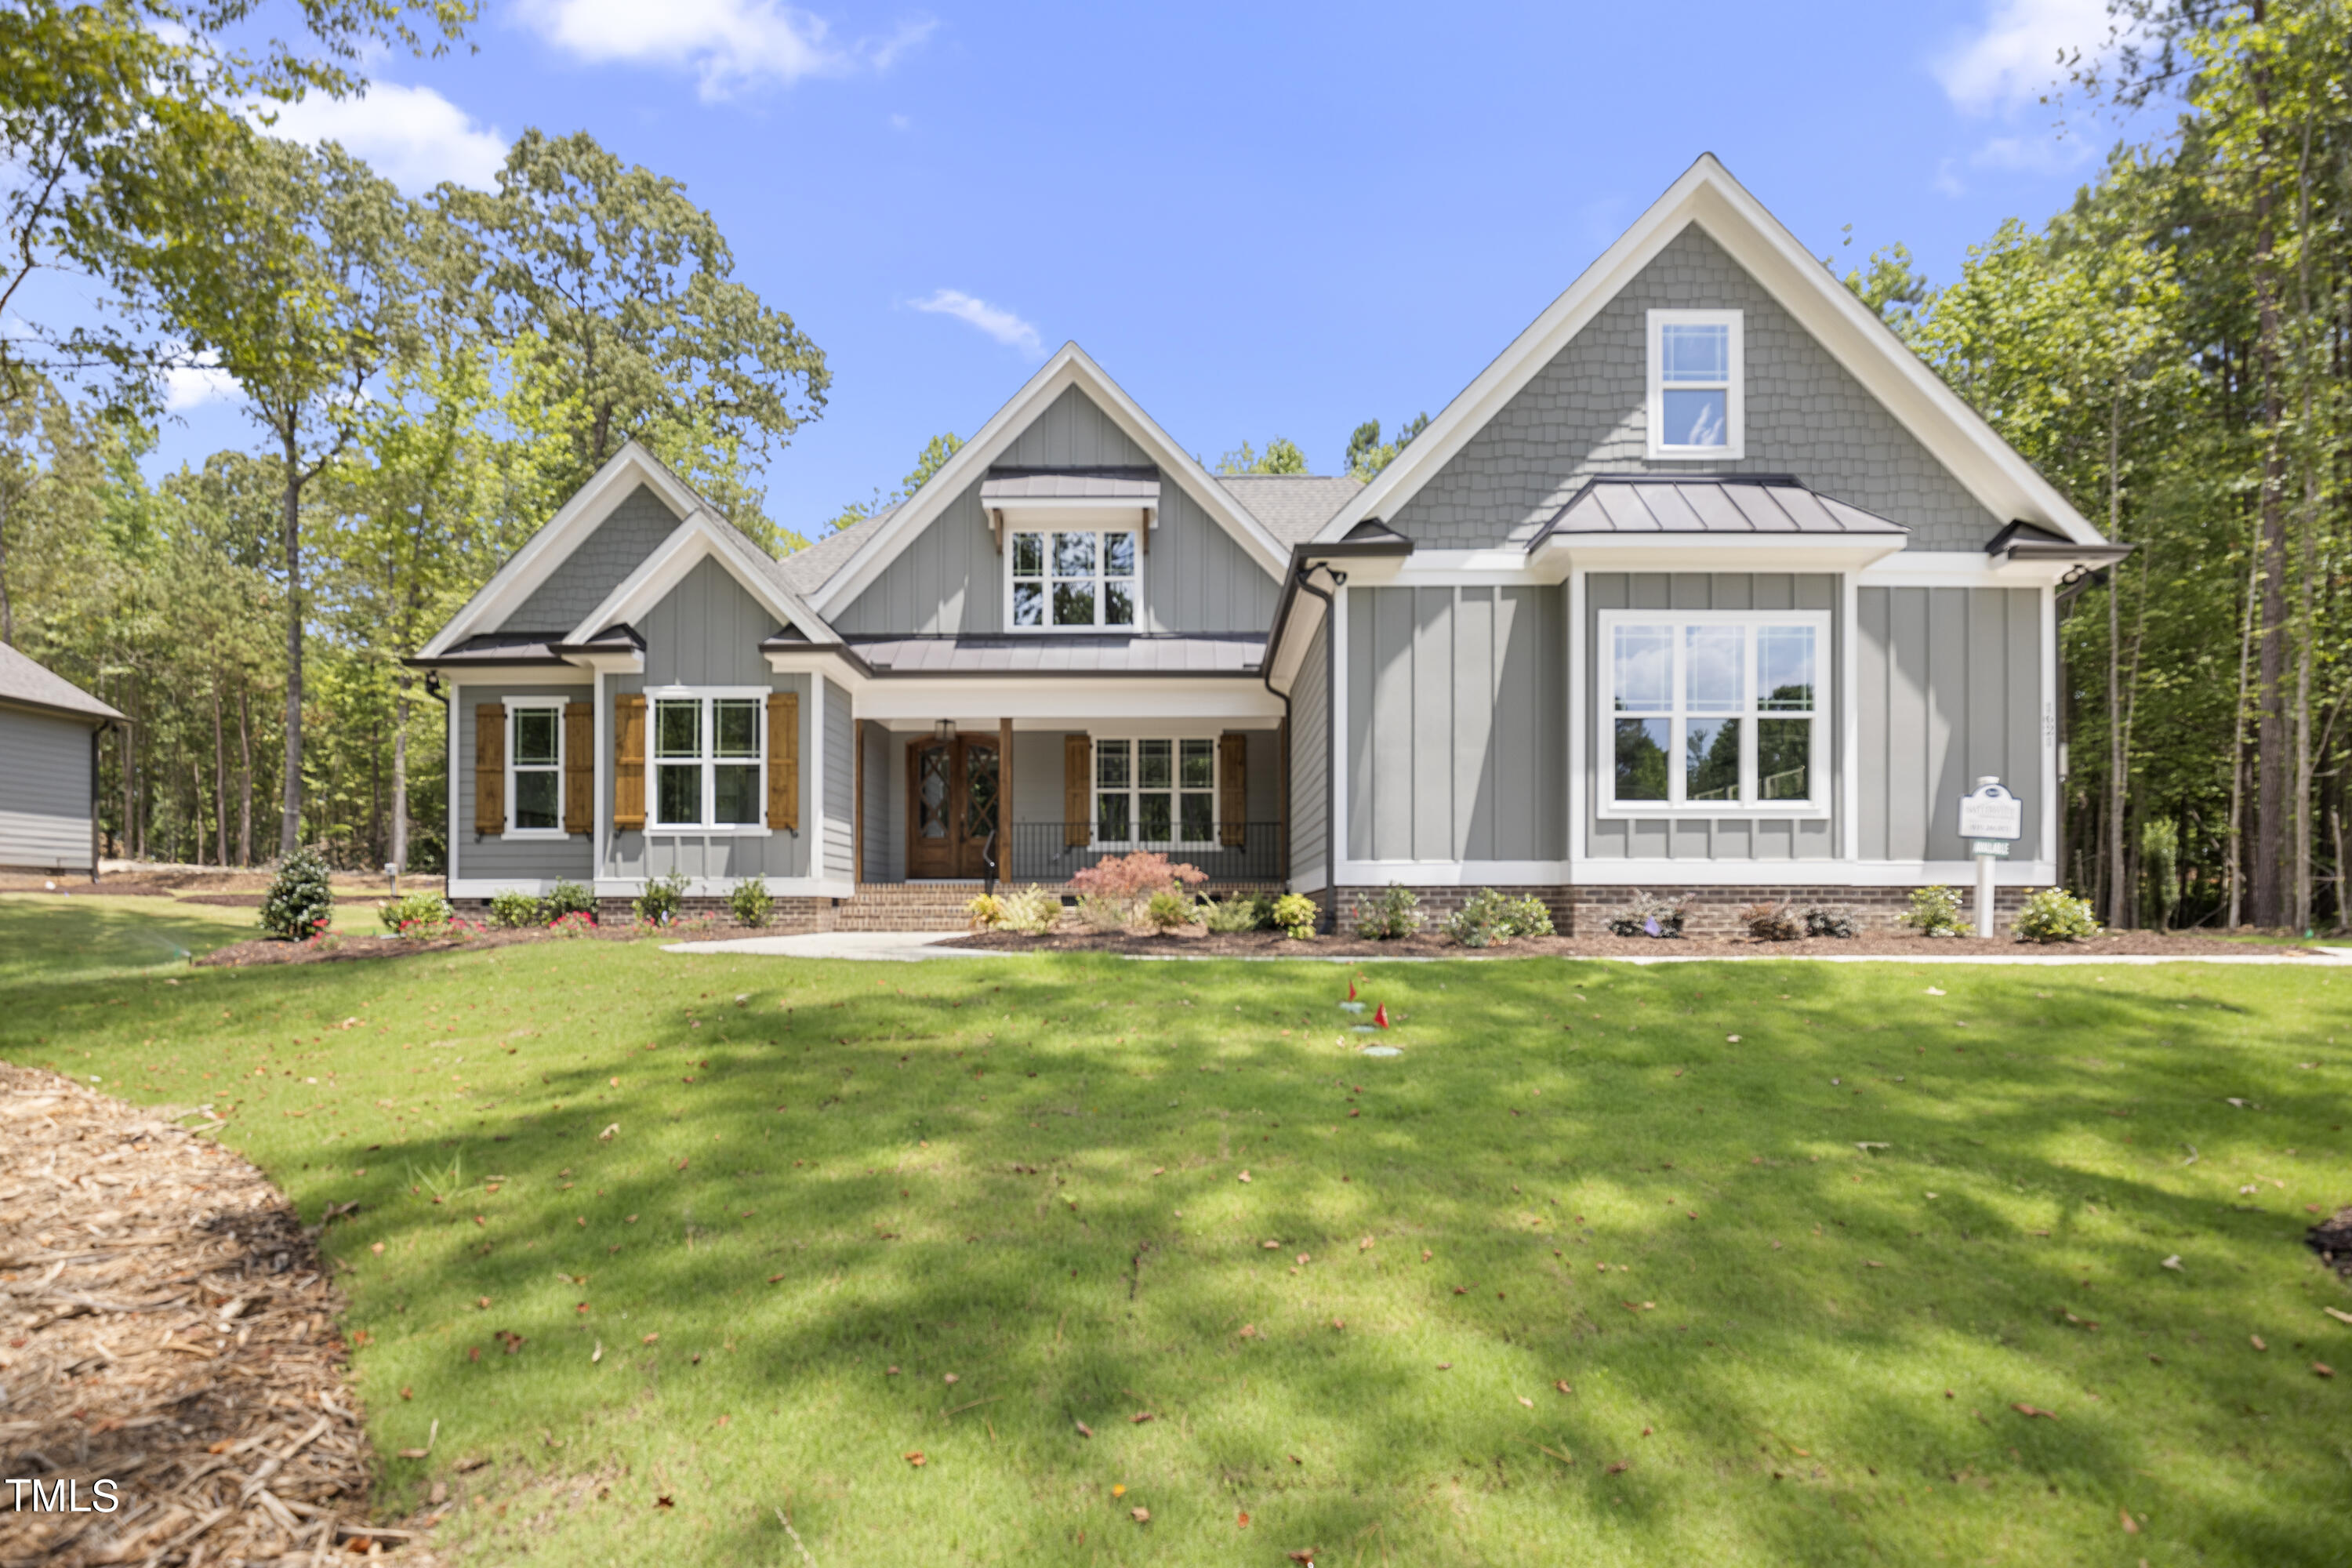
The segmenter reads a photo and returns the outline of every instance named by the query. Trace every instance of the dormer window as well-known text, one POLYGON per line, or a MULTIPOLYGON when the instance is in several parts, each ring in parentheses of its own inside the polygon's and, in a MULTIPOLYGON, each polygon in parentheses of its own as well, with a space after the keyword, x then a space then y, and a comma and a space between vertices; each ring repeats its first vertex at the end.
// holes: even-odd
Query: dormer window
POLYGON ((1136 528, 1013 531, 1009 552, 1011 621, 1015 628, 1088 629, 1136 627, 1139 617, 1141 554, 1136 528))
POLYGON ((1744 426, 1742 312, 1736 310, 1654 310, 1648 311, 1648 456, 1654 459, 1694 458, 1738 458, 1743 455, 1744 426))

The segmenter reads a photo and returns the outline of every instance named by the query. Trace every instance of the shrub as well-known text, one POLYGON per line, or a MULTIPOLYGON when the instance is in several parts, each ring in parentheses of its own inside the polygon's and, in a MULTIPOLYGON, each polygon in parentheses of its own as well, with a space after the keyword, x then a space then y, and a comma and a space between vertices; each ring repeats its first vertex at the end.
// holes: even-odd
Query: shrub
POLYGON ((543 920, 542 901, 534 895, 510 890, 493 895, 490 907, 490 923, 502 928, 519 929, 539 925, 543 920))
POLYGON ((1759 902, 1738 910, 1737 916, 1751 938, 1759 941, 1778 942, 1795 940, 1800 934, 1799 922, 1786 903, 1780 902, 1759 902))
POLYGON ((1423 926, 1425 921, 1419 909, 1419 897, 1409 889, 1392 882, 1369 899, 1359 896, 1354 911, 1355 932, 1359 937, 1381 941, 1396 940, 1415 934, 1423 926))
POLYGON ((2032 893, 2012 925, 2012 931, 2020 939, 2046 943, 2078 940, 2098 934, 2102 929, 2088 900, 2072 895, 2063 889, 2053 886, 2032 893))
POLYGON ((568 879, 560 879, 541 901, 541 918, 551 924, 569 915, 585 915, 590 924, 594 922, 598 909, 597 899, 588 884, 568 879))
POLYGON ((574 910, 556 917, 550 923, 548 929, 552 935, 567 938, 585 937, 596 929, 597 923, 594 913, 584 910, 574 910))
POLYGON ((1630 903, 1604 917, 1609 931, 1620 937, 1680 938, 1687 914, 1686 901, 1651 895, 1636 889, 1630 903))
POLYGON ((281 860, 259 912, 262 930, 287 941, 303 941, 324 931, 331 921, 333 902, 328 863, 315 848, 299 847, 281 860))
POLYGON ((1804 912, 1805 933, 1811 937, 1838 939, 1854 939, 1860 934, 1861 921, 1856 912, 1844 906, 1810 906, 1804 912))
POLYGON ((1164 934, 1180 927, 1195 923, 1201 918, 1192 897, 1173 888, 1164 888, 1150 894, 1144 907, 1143 919, 1154 931, 1164 934))
POLYGON ((993 931, 1006 924, 1006 899, 994 894, 983 893, 968 900, 964 906, 969 929, 977 931, 993 931))
POLYGON ((676 922, 681 910, 688 879, 682 871, 674 870, 664 878, 648 879, 644 895, 633 900, 632 909, 635 919, 642 923, 667 926, 676 922))
POLYGON ((1446 936, 1458 944, 1475 949, 1503 945, 1521 937, 1553 934, 1554 928, 1548 908, 1533 894, 1514 898, 1488 887, 1474 892, 1457 910, 1446 917, 1442 927, 1446 936))
POLYGON ((1083 900, 1088 897, 1109 900, 1118 906, 1122 924, 1134 916, 1146 900, 1156 891, 1195 888, 1207 880, 1206 874, 1188 864, 1170 862, 1163 854, 1140 852, 1119 856, 1109 856, 1071 877, 1070 887, 1083 900))
POLYGON ((1129 907, 1125 900, 1099 892, 1082 892, 1077 896, 1076 906, 1080 921, 1091 931, 1099 934, 1109 934, 1124 931, 1129 921, 1129 907))
POLYGON ((1276 900, 1270 912, 1274 925, 1292 940, 1306 940, 1313 935, 1321 911, 1313 900, 1301 893, 1286 893, 1276 900))
POLYGON ((446 934, 454 917, 449 902, 438 893, 414 892, 377 904, 379 920, 388 933, 414 940, 425 940, 446 934))
POLYGON ((1223 900, 1203 899, 1199 905, 1200 917, 1211 932, 1232 933, 1255 931, 1266 925, 1269 920, 1266 903, 1253 894, 1234 894, 1223 900))
POLYGON ((1032 886, 1002 897, 1002 926, 1025 934, 1041 935, 1053 931, 1060 923, 1063 910, 1059 896, 1042 887, 1032 886))
POLYGON ((774 901, 762 879, 754 877, 740 879, 729 897, 730 910, 738 923, 745 927, 764 928, 769 922, 774 901))
POLYGON ((1927 937, 1965 935, 1968 928, 1961 915, 1958 895, 1948 886, 1937 885, 1916 889, 1911 893, 1908 910, 1899 918, 1901 922, 1913 927, 1927 937))

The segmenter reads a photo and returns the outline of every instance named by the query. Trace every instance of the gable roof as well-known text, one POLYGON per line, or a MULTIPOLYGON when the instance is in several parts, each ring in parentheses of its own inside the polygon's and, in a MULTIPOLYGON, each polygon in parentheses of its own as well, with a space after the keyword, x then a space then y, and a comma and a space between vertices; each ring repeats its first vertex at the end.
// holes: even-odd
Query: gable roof
POLYGON ((703 561, 713 558, 783 626, 796 629, 813 643, 837 644, 840 638, 792 586, 782 566, 709 508, 698 506, 562 640, 570 645, 585 644, 611 627, 635 623, 703 561))
MULTIPOLYGON (((1279 577, 1287 571, 1287 550, 1259 519, 1234 500, 1075 343, 1067 342, 902 505, 820 542, 828 544, 853 533, 855 537, 837 546, 840 555, 808 598, 823 615, 838 610, 870 584, 899 552, 1006 452, 1034 418, 1066 390, 1076 385, 1166 475, 1173 479, 1271 574, 1279 577)), ((797 570, 804 574, 824 563, 805 563, 797 570)))
POLYGON ((121 720, 124 715, 8 644, 0 644, 0 704, 27 707, 102 720, 121 720))
POLYGON ((1350 476, 1268 475, 1217 475, 1214 479, 1287 547, 1313 539, 1323 523, 1363 489, 1363 482, 1350 476))
POLYGON ((1318 531, 1317 542, 1336 542, 1366 517, 1393 517, 1677 235, 1695 223, 1748 272, 1995 517, 2032 522, 2081 545, 2103 543, 2097 531, 1731 175, 1712 153, 1702 156, 1515 340, 1380 474, 1318 531))

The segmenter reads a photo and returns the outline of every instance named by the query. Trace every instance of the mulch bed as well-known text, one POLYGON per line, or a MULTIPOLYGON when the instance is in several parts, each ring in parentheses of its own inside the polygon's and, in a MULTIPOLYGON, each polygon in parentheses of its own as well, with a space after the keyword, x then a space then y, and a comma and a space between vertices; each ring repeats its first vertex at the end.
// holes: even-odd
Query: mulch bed
MULTIPOLYGON (((629 924, 615 924, 559 933, 542 928, 495 929, 425 941, 387 940, 374 932, 310 942, 294 942, 274 938, 259 938, 232 944, 190 960, 195 967, 228 967, 381 959, 504 947, 551 941, 625 941, 654 934, 646 928, 629 924)), ((660 933, 666 941, 705 940, 726 932, 683 922, 660 933)))
POLYGON ((314 1563, 341 1553, 393 1551, 419 1568, 436 1562, 410 1531, 368 1526, 371 1457, 335 1327, 342 1304, 314 1243, 284 1197, 254 1167, 196 1133, 49 1072, 0 1065, 0 1456, 10 1475, 50 1486, 68 1482, 84 1510, 93 1509, 95 1483, 113 1481, 113 1511, 35 1511, 28 1487, 0 1535, 0 1568, 80 1568, 83 1564, 314 1563))
POLYGON ((2348 1282, 2352 1282, 2352 1206, 2347 1206, 2319 1224, 2310 1227, 2305 1235, 2307 1243, 2321 1259, 2348 1282))
POLYGON ((976 932, 940 945, 1034 952, 1103 952, 1139 955, 1343 957, 1365 958, 1524 956, 1591 957, 1709 957, 1891 956, 1926 958, 1967 955, 2008 957, 2042 954, 2189 957, 2263 952, 2298 953, 2306 949, 2268 948, 2186 933, 2124 931, 2073 942, 2040 944, 2009 939, 1939 938, 1874 932, 1846 940, 1812 938, 1768 942, 1744 937, 1622 938, 1607 935, 1520 939, 1500 948, 1468 950, 1432 932, 1385 942, 1334 935, 1296 942, 1274 931, 1215 934, 1197 927, 1172 934, 1103 933, 1066 927, 1045 937, 1003 931, 976 932))

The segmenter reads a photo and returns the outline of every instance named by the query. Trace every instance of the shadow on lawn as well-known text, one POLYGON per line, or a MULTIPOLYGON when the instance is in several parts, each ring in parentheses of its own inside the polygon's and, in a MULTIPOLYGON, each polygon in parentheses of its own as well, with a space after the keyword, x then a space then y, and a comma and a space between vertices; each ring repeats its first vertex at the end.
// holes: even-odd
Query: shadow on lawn
MULTIPOLYGON (((1080 1561, 1073 1532, 1124 1527, 1101 1488, 1142 1479, 1161 1530, 1202 1529, 1244 1507, 1331 1562, 1472 1560, 1535 1528, 1768 1561, 1843 1561, 1953 1544, 1959 1525, 2065 1541, 2075 1514, 2161 1508, 2168 1539, 2248 1563, 2323 1560, 2276 1491, 2283 1424, 2314 1399, 2303 1356, 2236 1353, 2294 1227, 2191 1195, 2145 1154, 2196 1143, 2207 1161, 2307 1134, 2336 1109, 2238 1040, 2247 1010, 2074 980, 1939 977, 1940 1000, 1896 965, 1651 970, 1551 963, 1376 970, 1407 1056, 1369 1062, 1331 1011, 1344 972, 1140 966, 1082 958, 917 971, 654 970, 678 996, 646 1025, 573 1020, 600 1041, 522 1039, 516 1062, 540 1070, 471 1132, 377 1140, 364 1181, 298 1181, 306 1206, 363 1196, 328 1244, 354 1266, 361 1377, 386 1449, 443 1424, 434 1459, 387 1463, 398 1498, 475 1451, 562 1471, 629 1449, 635 1424, 664 1429, 658 1464, 742 1505, 706 1511, 697 1561, 747 1561, 779 1550, 769 1502, 786 1502, 812 1542, 939 1525, 932 1497, 1012 1488, 1021 1507, 976 1506, 966 1533, 1018 1562, 1080 1561), (1501 1539, 1456 1539, 1456 1496, 1501 1539), (2184 1443, 2240 1462, 2184 1466, 2184 1443)), ((289 971, 266 983, 292 1002, 337 996, 350 976, 289 971)), ((634 1520, 653 1479, 616 1489, 634 1520)))

